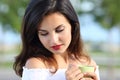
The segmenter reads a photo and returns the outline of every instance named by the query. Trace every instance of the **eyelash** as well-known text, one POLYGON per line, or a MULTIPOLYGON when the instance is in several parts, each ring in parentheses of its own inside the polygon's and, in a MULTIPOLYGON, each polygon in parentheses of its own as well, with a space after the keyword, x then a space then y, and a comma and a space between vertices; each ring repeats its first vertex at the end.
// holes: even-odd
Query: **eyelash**
MULTIPOLYGON (((57 29, 59 30, 55 30, 55 32, 59 33, 63 31, 65 29, 59 29, 61 30, 57 29)), ((44 33, 43 35, 42 33, 39 35, 46 36, 48 35, 48 33, 44 33)))
POLYGON ((45 36, 49 33, 44 33, 43 35, 42 32, 40 35, 45 36))
POLYGON ((62 29, 58 30, 60 29, 56 30, 57 33, 61 32, 65 29, 62 29))

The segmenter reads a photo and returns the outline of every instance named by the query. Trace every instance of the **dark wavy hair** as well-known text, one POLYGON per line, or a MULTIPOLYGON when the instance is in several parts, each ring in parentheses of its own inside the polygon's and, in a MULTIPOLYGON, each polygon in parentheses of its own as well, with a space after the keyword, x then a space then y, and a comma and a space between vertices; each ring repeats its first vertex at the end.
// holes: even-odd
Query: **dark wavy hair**
POLYGON ((40 58, 44 61, 47 61, 50 66, 54 66, 57 71, 58 67, 58 66, 56 61, 54 57, 53 58, 53 53, 52 53, 45 48, 40 41, 38 37, 38 33, 37 28, 38 30, 38 25, 40 24, 44 17, 45 16, 53 13, 58 12, 64 15, 68 20, 72 27, 72 32, 71 30, 72 38, 71 42, 67 50, 69 56, 74 55, 75 58, 78 59, 81 57, 84 57, 89 60, 89 56, 85 54, 84 55, 83 49, 83 45, 82 40, 80 34, 80 26, 78 18, 76 13, 69 0, 31 0, 26 9, 23 19, 21 35, 22 41, 22 48, 21 52, 15 59, 14 65, 13 67, 17 75, 22 76, 23 68, 23 67, 28 59, 33 57, 40 58))

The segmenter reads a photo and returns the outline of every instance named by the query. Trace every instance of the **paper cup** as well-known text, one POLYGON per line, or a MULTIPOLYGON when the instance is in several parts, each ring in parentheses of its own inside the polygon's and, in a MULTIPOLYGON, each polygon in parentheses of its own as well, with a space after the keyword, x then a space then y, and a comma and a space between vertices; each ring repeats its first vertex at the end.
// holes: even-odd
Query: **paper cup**
POLYGON ((92 66, 79 66, 80 69, 82 73, 87 72, 94 72, 94 67, 92 66))

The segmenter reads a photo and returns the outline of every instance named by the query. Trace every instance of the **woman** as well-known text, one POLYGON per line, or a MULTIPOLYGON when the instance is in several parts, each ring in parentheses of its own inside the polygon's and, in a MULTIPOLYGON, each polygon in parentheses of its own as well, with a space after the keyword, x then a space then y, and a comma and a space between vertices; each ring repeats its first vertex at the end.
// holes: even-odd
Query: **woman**
POLYGON ((22 49, 21 53, 17 56, 14 64, 14 68, 17 74, 22 77, 22 80, 99 80, 99 75, 95 73, 99 71, 96 64, 88 55, 84 53, 83 49, 83 45, 80 34, 80 28, 78 18, 69 0, 31 0, 27 8, 23 19, 22 30, 22 49), (82 73, 78 66, 80 65, 93 66, 95 70, 94 72, 90 72, 82 73))

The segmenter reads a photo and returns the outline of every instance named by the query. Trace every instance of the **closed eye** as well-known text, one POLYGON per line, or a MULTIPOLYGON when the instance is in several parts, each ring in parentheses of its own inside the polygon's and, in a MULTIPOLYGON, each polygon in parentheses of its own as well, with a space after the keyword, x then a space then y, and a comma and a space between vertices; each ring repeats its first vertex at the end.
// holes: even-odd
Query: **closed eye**
POLYGON ((44 36, 48 35, 48 33, 41 33, 40 35, 44 36))
POLYGON ((48 34, 48 32, 43 30, 39 30, 41 31, 38 31, 38 34, 43 36, 47 36, 48 34))
POLYGON ((55 31, 58 33, 63 31, 64 30, 64 26, 62 25, 61 25, 57 27, 55 31))
POLYGON ((65 29, 59 29, 61 30, 56 30, 57 33, 58 31, 58 33, 63 31, 65 29))

